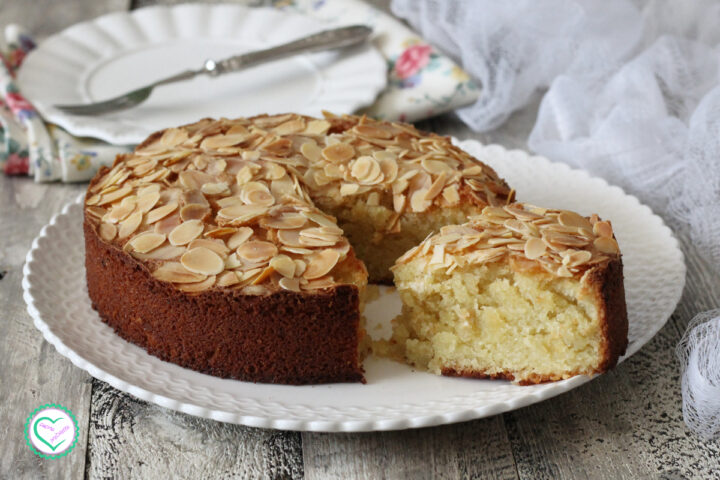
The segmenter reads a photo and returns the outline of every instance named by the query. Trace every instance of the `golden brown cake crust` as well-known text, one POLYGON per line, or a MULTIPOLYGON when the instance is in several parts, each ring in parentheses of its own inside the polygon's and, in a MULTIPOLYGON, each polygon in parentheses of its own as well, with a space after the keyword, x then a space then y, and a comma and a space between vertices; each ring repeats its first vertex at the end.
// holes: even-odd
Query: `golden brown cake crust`
POLYGON ((359 292, 355 285, 340 285, 312 293, 280 291, 264 296, 243 295, 238 292, 211 290, 194 295, 179 291, 172 284, 155 279, 143 264, 118 248, 100 239, 92 223, 85 219, 84 226, 88 291, 94 309, 121 337, 146 349, 149 353, 167 361, 208 374, 248 381, 293 384, 365 381, 358 352, 359 335, 359 292))

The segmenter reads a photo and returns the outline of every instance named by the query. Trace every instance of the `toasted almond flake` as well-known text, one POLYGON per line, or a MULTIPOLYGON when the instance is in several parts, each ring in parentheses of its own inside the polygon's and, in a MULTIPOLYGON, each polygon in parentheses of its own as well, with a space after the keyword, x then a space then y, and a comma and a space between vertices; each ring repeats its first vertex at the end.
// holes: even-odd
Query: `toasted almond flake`
POLYGON ((276 255, 278 251, 276 246, 272 243, 264 241, 255 240, 242 243, 237 249, 237 255, 242 259, 252 262, 262 262, 267 261, 276 255))
POLYGON ((588 220, 580 215, 574 212, 568 211, 564 211, 559 214, 558 219, 559 223, 564 226, 568 227, 581 228, 592 228, 592 226, 588 220))
POLYGON ((300 148, 300 151, 304 157, 314 163, 318 162, 322 157, 322 151, 317 145, 314 141, 309 141, 302 144, 300 148))
POLYGON ((229 227, 220 227, 208 231, 203 234, 207 237, 214 238, 223 238, 231 236, 235 234, 238 230, 237 228, 229 227))
POLYGON ((366 205, 369 206, 379 206, 380 202, 380 196, 378 192, 371 192, 368 196, 366 200, 366 205))
POLYGON ((193 283, 182 283, 176 286, 179 290, 190 293, 195 293, 204 291, 209 289, 215 284, 216 280, 216 276, 212 275, 205 280, 201 282, 193 283))
POLYGON ((237 249, 240 245, 246 241, 252 236, 254 232, 252 228, 246 227, 237 228, 237 232, 230 237, 227 241, 227 244, 230 249, 233 250, 237 249))
POLYGON ((122 239, 127 237, 134 233, 140 225, 142 221, 143 217, 142 212, 135 212, 120 223, 118 233, 118 238, 122 239))
POLYGON ((601 237, 608 238, 613 238, 613 231, 610 222, 606 221, 596 221, 592 228, 593 228, 593 232, 597 235, 601 237))
POLYGON ((248 135, 241 133, 235 133, 230 135, 220 134, 207 137, 201 142, 200 147, 202 149, 210 150, 237 145, 248 139, 248 135))
POLYGON ((298 117, 287 121, 275 127, 273 131, 278 135, 282 136, 300 132, 306 129, 305 121, 302 117, 298 117))
POLYGON ((231 253, 225 260, 225 268, 228 269, 234 269, 239 267, 243 265, 243 264, 239 259, 236 254, 237 253, 231 253))
POLYGON ((425 158, 421 162, 422 167, 429 173, 435 175, 439 175, 443 173, 447 174, 452 172, 455 170, 447 163, 442 161, 425 158))
POLYGON ((296 266, 293 259, 288 256, 280 254, 276 256, 270 261, 269 265, 274 268, 274 270, 285 277, 293 278, 295 274, 296 266))
POLYGON ((260 223, 264 228, 285 229, 295 229, 303 227, 307 222, 307 218, 299 212, 284 212, 277 216, 262 219, 260 223))
POLYGON ((101 223, 99 227, 99 234, 102 239, 109 242, 115 238, 117 234, 117 228, 115 225, 106 223, 101 223))
POLYGON ((200 220, 189 220, 182 223, 173 229, 168 236, 169 243, 176 246, 181 245, 186 245, 202 234, 204 226, 200 220))
POLYGON ((507 249, 504 247, 497 247, 486 249, 478 250, 468 255, 469 259, 475 263, 488 263, 497 260, 502 257, 507 253, 507 249))
POLYGON ((385 128, 379 126, 371 125, 356 125, 353 130, 360 135, 361 135, 373 138, 385 139, 389 139, 393 137, 392 132, 385 128))
POLYGON ((105 205, 113 202, 119 200, 128 195, 132 192, 132 187, 127 185, 115 190, 108 193, 102 194, 101 198, 99 202, 96 203, 99 205, 105 205))
POLYGON ((196 273, 190 271, 185 268, 181 262, 166 262, 153 272, 153 276, 160 280, 175 283, 194 283, 204 281, 207 276, 196 273))
POLYGON ((171 260, 179 257, 187 250, 183 247, 178 247, 167 244, 154 249, 147 253, 143 254, 136 252, 132 252, 133 256, 142 260, 171 260))
POLYGON ((223 208, 218 211, 218 217, 235 220, 248 221, 263 215, 267 212, 267 207, 263 206, 249 205, 234 205, 229 207, 223 208))
POLYGON ((555 232, 547 230, 543 232, 543 238, 549 242, 553 244, 568 246, 579 247, 584 246, 588 244, 588 240, 578 236, 555 232))
POLYGON ((160 193, 156 191, 150 191, 138 196, 137 201, 137 205, 138 211, 145 213, 149 212, 156 204, 160 198, 160 193))
POLYGON ((243 271, 245 272, 239 272, 241 271, 236 272, 236 274, 241 282, 244 282, 252 279, 258 275, 262 272, 263 268, 254 268, 254 269, 243 271))
POLYGON ((129 243, 133 250, 139 253, 147 253, 157 248, 164 243, 166 238, 165 235, 152 232, 144 232, 132 238, 129 243))
POLYGON ((445 263, 444 256, 445 258, 445 250, 443 245, 435 245, 433 248, 433 253, 431 258, 429 262, 430 265, 437 264, 441 265, 445 263))
POLYGON ((190 242, 187 246, 188 249, 191 249, 199 247, 203 247, 213 251, 224 259, 226 258, 230 252, 230 250, 225 244, 222 240, 219 240, 198 238, 190 242))
POLYGON ((312 120, 308 122, 304 133, 311 135, 325 135, 331 126, 331 124, 324 120, 312 120))
POLYGON ((86 205, 95 205, 100 201, 101 197, 99 194, 95 194, 91 196, 86 200, 86 205))
POLYGON ((234 285, 240 282, 235 272, 223 272, 217 279, 217 285, 220 286, 225 287, 234 285))
POLYGON ((285 138, 280 138, 262 147, 263 151, 279 156, 284 156, 289 154, 292 150, 292 143, 289 139, 285 138))
POLYGON ((351 145, 341 142, 325 147, 322 151, 322 156, 328 161, 335 163, 343 163, 348 161, 354 157, 355 151, 351 145))
POLYGON ((300 281, 296 278, 292 278, 284 277, 279 280, 278 284, 282 289, 296 292, 300 292, 300 281))
POLYGON ((439 176, 435 180, 426 194, 425 197, 426 200, 431 201, 442 191, 445 185, 447 178, 446 172, 441 172, 439 176))
POLYGON ((358 193, 359 189, 359 185, 354 183, 345 183, 341 185, 340 192, 341 196, 349 196, 358 193))
POLYGON ((320 278, 308 281, 305 285, 301 283, 302 288, 306 290, 323 289, 332 287, 334 284, 334 279, 330 276, 326 276, 320 278))
POLYGON ((538 258, 542 256, 546 253, 547 247, 545 243, 541 239, 537 237, 529 237, 525 243, 524 250, 525 256, 529 259, 533 260, 538 258))
POLYGON ((86 209, 87 214, 96 219, 101 219, 107 212, 107 210, 101 207, 91 206, 87 206, 86 209))
POLYGON ((571 251, 566 255, 563 256, 563 264, 569 267, 576 267, 585 264, 590 261, 592 257, 592 252, 584 250, 579 251, 571 251))
POLYGON ((208 206, 197 204, 189 204, 182 207, 180 211, 180 216, 183 221, 196 220, 201 220, 210 213, 210 209, 208 206))
POLYGON ((194 247, 183 254, 180 261, 185 268, 190 271, 198 274, 209 275, 216 275, 224 270, 224 261, 216 252, 204 247, 194 247))
POLYGON ((226 182, 210 182, 202 185, 201 190, 204 194, 209 195, 226 195, 230 193, 229 187, 226 182))
POLYGON ((264 183, 258 182, 249 182, 242 186, 240 193, 240 197, 242 201, 249 205, 257 205, 266 207, 271 206, 275 203, 275 198, 270 192, 269 188, 264 183))
POLYGON ((135 202, 128 202, 130 203, 117 205, 112 208, 106 215, 103 220, 110 223, 117 223, 123 220, 131 214, 136 208, 135 202))
POLYGON ((165 205, 156 208, 152 210, 147 213, 146 220, 148 224, 152 224, 165 217, 177 209, 178 205, 176 202, 172 202, 165 205))
POLYGON ((169 235, 171 231, 182 223, 179 214, 173 214, 162 219, 158 221, 153 224, 153 228, 154 232, 160 234, 169 235))
POLYGON ((268 278, 274 273, 274 270, 272 266, 267 266, 256 278, 255 277, 251 283, 253 285, 257 285, 263 282, 268 278))
POLYGON ((594 245, 600 252, 608 254, 616 254, 620 251, 616 241, 612 238, 602 236, 595 239, 594 245))
POLYGON ((410 197, 410 205, 413 212, 423 212, 432 205, 431 201, 425 200, 429 189, 419 189, 414 192, 410 197))
POLYGON ((324 249, 310 256, 309 255, 307 267, 302 275, 305 278, 309 280, 316 279, 324 276, 332 270, 340 259, 339 253, 333 249, 324 249))
POLYGON ((170 148, 170 147, 174 147, 188 140, 189 136, 187 131, 183 129, 177 128, 170 128, 165 130, 159 142, 162 146, 170 148))

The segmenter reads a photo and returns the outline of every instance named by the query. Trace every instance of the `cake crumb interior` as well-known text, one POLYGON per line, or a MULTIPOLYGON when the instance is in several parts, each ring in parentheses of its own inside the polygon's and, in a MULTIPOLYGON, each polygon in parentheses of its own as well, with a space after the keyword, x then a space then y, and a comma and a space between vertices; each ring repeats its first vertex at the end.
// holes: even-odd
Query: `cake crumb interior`
POLYGON ((518 382, 545 380, 556 380, 594 371, 601 361, 602 333, 596 306, 579 278, 557 278, 543 272, 519 272, 502 263, 471 264, 462 267, 449 274, 442 269, 427 271, 422 262, 412 261, 395 268, 395 281, 403 302, 403 312, 393 322, 393 340, 375 342, 374 352, 382 356, 392 357, 437 374, 446 373, 511 378, 518 382))

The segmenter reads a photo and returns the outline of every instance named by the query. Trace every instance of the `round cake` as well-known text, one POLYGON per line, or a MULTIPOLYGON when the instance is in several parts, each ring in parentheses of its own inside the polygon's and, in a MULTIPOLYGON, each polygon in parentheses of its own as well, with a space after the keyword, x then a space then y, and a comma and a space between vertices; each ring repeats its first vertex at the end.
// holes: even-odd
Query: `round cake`
POLYGON ((362 359, 368 345, 361 319, 362 295, 368 280, 388 283, 393 279, 389 268, 401 254, 444 225, 461 223, 487 206, 506 206, 515 194, 488 166, 452 145, 448 138, 418 131, 410 125, 378 121, 355 116, 316 118, 288 114, 236 119, 210 119, 153 134, 132 153, 118 156, 112 168, 101 169, 91 183, 86 197, 84 225, 88 290, 94 308, 118 334, 164 360, 214 375, 253 381, 298 384, 363 380, 362 359))

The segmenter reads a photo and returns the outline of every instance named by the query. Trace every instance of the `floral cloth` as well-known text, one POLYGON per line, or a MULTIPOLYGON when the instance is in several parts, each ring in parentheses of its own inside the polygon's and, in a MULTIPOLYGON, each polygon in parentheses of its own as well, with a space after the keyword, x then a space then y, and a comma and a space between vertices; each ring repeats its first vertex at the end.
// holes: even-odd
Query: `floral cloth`
MULTIPOLYGON (((365 112, 379 118, 412 122, 471 104, 479 97, 478 89, 469 76, 446 56, 441 54, 398 20, 359 0, 274 0, 273 6, 279 9, 308 15, 320 20, 337 24, 364 24, 372 26, 375 32, 375 45, 388 61, 388 87, 365 112)), ((0 168, 6 174, 30 174, 38 182, 59 180, 65 182, 84 181, 90 179, 101 166, 111 164, 117 154, 129 150, 129 146, 114 146, 92 139, 83 139, 72 136, 59 127, 43 122, 30 102, 22 96, 20 87, 15 80, 15 73, 25 56, 35 45, 31 37, 19 27, 11 25, 5 29, 5 45, 0 41, 0 168)))

